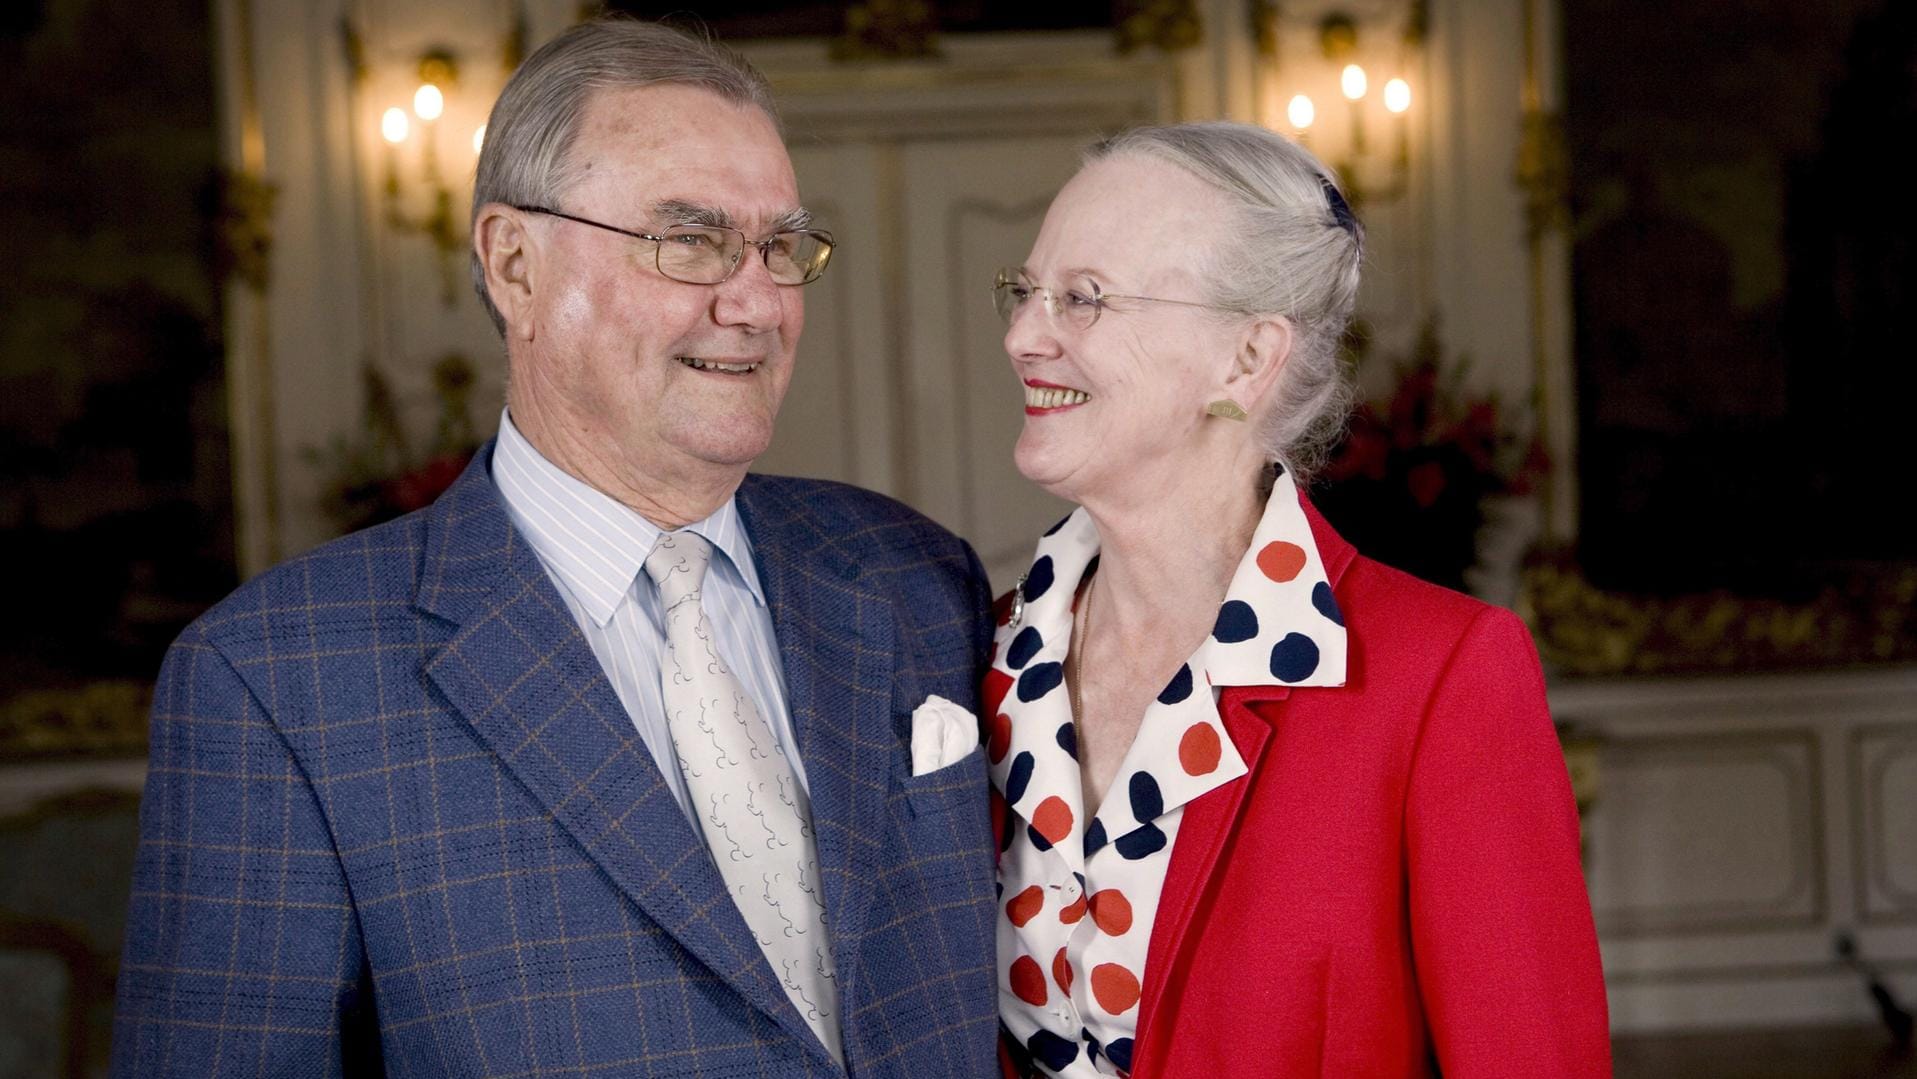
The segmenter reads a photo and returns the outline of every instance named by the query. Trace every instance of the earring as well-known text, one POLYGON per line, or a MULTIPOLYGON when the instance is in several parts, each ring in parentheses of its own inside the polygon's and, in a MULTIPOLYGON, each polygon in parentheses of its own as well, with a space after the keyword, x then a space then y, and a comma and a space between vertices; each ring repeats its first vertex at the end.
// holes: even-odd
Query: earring
POLYGON ((1234 401, 1227 398, 1214 401, 1209 404, 1206 409, 1206 414, 1235 421, 1244 421, 1248 419, 1248 413, 1234 401))

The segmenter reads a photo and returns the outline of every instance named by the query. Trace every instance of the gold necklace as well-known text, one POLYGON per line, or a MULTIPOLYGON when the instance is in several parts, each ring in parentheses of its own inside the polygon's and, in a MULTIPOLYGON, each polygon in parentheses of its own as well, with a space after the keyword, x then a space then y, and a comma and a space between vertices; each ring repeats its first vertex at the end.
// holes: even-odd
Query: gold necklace
POLYGON ((1084 722, 1082 702, 1083 667, 1081 657, 1089 642, 1091 599, 1096 583, 1095 573, 1087 584, 1079 605, 1080 623, 1076 640, 1068 653, 1072 668, 1071 672, 1070 699, 1075 720, 1082 726, 1084 722))

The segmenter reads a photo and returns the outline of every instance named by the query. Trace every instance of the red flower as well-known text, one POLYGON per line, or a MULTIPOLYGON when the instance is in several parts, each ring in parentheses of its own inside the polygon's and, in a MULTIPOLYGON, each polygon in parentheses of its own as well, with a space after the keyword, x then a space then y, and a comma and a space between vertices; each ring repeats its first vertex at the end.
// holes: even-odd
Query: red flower
POLYGON ((449 487, 460 475, 472 454, 468 451, 446 454, 433 458, 412 471, 388 481, 383 485, 384 500, 388 506, 400 513, 410 512, 428 505, 449 487))
POLYGON ((1441 462, 1427 461, 1415 466, 1409 470, 1407 479, 1413 499, 1422 508, 1427 509, 1434 505, 1444 490, 1447 482, 1441 462))

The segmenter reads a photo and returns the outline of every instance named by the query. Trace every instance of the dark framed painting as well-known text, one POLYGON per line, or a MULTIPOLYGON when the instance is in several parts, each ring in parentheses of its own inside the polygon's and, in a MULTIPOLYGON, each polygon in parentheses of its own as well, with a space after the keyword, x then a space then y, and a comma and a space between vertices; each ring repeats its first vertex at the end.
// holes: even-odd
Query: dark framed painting
POLYGON ((232 501, 215 227, 220 172, 210 6, 203 0, 19 0, 0 16, 0 246, 0 564, 7 579, 8 617, 0 621, 0 760, 142 750, 147 696, 165 647, 185 625, 235 584, 232 501))
POLYGON ((722 4, 673 3, 668 0, 609 0, 602 9, 643 17, 705 26, 722 41, 796 37, 833 37, 848 30, 848 15, 855 22, 908 24, 936 33, 961 33, 1113 28, 1116 24, 1114 0, 1068 0, 1039 4, 1000 0, 868 0, 864 2, 791 3, 774 0, 743 0, 722 4))
POLYGON ((1564 0, 1565 119, 1573 185, 1573 278, 1579 411, 1580 568, 1594 588, 1655 603, 1704 594, 1753 605, 1775 618, 1809 617, 1800 632, 1826 637, 1843 632, 1851 644, 1801 653, 1811 665, 1917 659, 1905 583, 1917 580, 1917 530, 1902 524, 1911 486, 1911 402, 1917 395, 1917 199, 1904 144, 1917 126, 1917 7, 1901 0, 1706 0, 1673 6, 1641 0, 1564 0))

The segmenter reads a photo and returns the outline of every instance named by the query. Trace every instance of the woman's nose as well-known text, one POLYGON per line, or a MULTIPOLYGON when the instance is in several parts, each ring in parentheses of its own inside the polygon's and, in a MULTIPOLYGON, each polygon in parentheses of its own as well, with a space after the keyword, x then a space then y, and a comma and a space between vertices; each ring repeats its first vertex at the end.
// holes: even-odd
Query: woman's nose
POLYGON ((1056 332, 1056 324, 1049 308, 1049 294, 1037 293, 1012 311, 1004 339, 1004 346, 1009 356, 1015 361, 1046 358, 1057 355, 1060 347, 1056 332))

